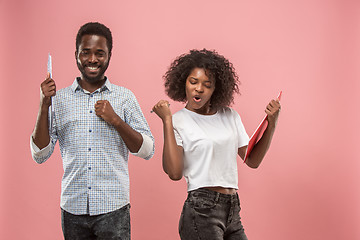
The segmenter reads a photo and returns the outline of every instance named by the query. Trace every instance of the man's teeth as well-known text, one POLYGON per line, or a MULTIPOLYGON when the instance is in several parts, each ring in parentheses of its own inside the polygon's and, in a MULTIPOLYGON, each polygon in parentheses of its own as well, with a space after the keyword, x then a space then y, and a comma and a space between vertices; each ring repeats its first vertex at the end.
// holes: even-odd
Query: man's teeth
POLYGON ((91 70, 96 70, 98 68, 96 67, 87 67, 91 70))

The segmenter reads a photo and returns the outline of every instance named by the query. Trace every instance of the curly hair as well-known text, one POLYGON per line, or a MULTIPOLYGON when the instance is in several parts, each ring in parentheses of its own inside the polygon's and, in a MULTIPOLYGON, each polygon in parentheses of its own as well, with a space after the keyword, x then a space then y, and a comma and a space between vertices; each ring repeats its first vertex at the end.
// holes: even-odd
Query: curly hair
POLYGON ((173 101, 186 102, 186 79, 194 68, 200 68, 204 69, 207 75, 215 80, 215 89, 210 100, 211 108, 216 109, 230 106, 233 102, 234 98, 234 93, 239 93, 238 83, 240 84, 239 80, 232 63, 229 62, 224 56, 220 55, 214 50, 198 50, 192 49, 189 53, 180 55, 173 61, 168 70, 163 77, 165 82, 165 92, 173 101))
POLYGON ((80 28, 77 34, 76 39, 76 50, 78 50, 81 40, 84 35, 96 35, 105 37, 107 41, 107 45, 109 52, 110 55, 112 50, 113 44, 112 35, 110 29, 104 25, 100 23, 96 22, 89 22, 80 27, 80 28))

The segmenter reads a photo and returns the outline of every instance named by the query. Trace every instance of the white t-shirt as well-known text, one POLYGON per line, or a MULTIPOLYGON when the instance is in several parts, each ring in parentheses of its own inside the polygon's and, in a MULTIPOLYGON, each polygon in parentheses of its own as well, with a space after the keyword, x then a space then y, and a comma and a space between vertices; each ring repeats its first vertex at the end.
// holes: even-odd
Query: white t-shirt
POLYGON ((238 189, 237 153, 239 148, 248 145, 249 138, 242 123, 240 116, 236 111, 230 108, 225 108, 218 111, 213 115, 201 115, 185 108, 173 114, 173 124, 177 145, 182 146, 184 150, 184 169, 183 173, 187 183, 189 191, 204 187, 214 187, 218 186, 226 188, 231 188, 238 189))

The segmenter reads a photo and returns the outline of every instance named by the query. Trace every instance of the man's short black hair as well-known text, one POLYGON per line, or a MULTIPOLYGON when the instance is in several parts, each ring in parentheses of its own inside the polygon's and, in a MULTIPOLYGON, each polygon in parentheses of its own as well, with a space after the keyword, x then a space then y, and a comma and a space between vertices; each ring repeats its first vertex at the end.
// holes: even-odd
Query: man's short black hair
POLYGON ((82 37, 85 35, 96 35, 105 37, 107 41, 108 51, 109 49, 109 54, 111 54, 113 42, 112 41, 112 35, 110 29, 108 28, 104 25, 98 22, 89 22, 80 27, 80 28, 77 34, 76 39, 76 51, 78 51, 79 46, 81 42, 82 37))

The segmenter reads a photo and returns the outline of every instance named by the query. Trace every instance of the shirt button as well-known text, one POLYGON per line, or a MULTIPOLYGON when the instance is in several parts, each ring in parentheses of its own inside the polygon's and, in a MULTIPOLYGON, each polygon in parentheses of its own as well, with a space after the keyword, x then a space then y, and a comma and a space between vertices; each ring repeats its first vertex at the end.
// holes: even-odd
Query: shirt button
POLYGON ((91 148, 88 148, 89 151, 91 151, 91 148))
POLYGON ((89 128, 89 132, 92 132, 91 128, 90 130, 89 128))
POLYGON ((90 110, 89 112, 92 113, 94 111, 90 110))
POLYGON ((93 95, 90 95, 90 97, 93 97, 93 95))
POLYGON ((89 170, 91 170, 91 167, 88 167, 89 170))
POLYGON ((88 189, 91 189, 91 187, 88 187, 88 189))

